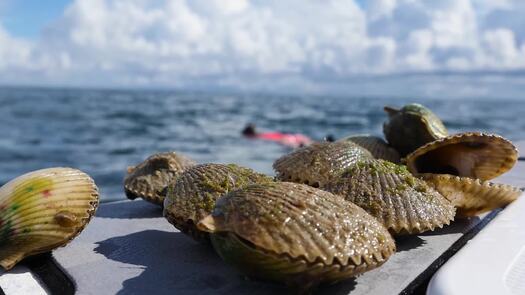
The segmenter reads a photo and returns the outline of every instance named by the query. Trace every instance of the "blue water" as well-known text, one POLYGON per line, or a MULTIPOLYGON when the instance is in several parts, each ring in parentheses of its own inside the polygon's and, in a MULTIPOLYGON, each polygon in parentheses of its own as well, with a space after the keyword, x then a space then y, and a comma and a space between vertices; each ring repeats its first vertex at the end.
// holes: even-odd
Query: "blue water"
POLYGON ((100 189, 102 200, 123 199, 122 182, 127 166, 138 163, 154 152, 174 150, 185 154, 199 162, 237 163, 272 175, 271 163, 289 149, 273 143, 248 140, 240 137, 240 131, 247 122, 254 122, 262 130, 274 130, 303 133, 315 139, 320 139, 329 133, 338 137, 358 133, 382 134, 382 123, 386 117, 381 108, 385 105, 399 106, 409 102, 420 102, 430 107, 441 117, 451 133, 463 131, 481 131, 498 133, 513 140, 525 139, 525 102, 517 101, 458 99, 453 100, 419 99, 393 99, 377 97, 316 97, 310 96, 292 97, 265 95, 218 95, 157 91, 127 91, 0 88, 0 182, 4 183, 13 178, 28 171, 55 166, 68 166, 78 168, 88 173, 94 178, 100 189))

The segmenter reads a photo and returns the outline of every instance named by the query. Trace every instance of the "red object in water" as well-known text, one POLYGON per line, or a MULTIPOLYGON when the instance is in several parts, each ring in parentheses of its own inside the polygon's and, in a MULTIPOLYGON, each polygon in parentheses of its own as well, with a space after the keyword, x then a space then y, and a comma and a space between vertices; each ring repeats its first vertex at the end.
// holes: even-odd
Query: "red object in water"
POLYGON ((301 134, 288 134, 277 132, 264 132, 266 133, 261 133, 254 136, 254 138, 271 141, 277 142, 284 145, 295 148, 298 147, 310 144, 313 141, 309 138, 301 134))

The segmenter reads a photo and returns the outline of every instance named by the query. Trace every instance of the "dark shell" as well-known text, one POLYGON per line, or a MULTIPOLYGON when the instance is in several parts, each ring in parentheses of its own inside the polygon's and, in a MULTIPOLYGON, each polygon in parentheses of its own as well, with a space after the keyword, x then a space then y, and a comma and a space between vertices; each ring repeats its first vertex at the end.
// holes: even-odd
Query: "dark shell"
POLYGON ((361 159, 366 158, 373 158, 370 152, 351 142, 342 141, 338 142, 318 142, 306 147, 301 148, 281 157, 274 162, 273 167, 277 174, 277 179, 284 181, 288 181, 307 184, 316 187, 322 186, 330 180, 361 159))
POLYGON ((504 184, 498 184, 471 178, 442 174, 421 174, 420 177, 428 183, 432 187, 438 191, 454 205, 457 209, 457 216, 462 217, 474 216, 498 208, 505 206, 518 198, 522 192, 519 188, 504 184))
POLYGON ((393 233, 405 234, 420 233, 437 228, 449 223, 454 218, 455 212, 454 206, 438 192, 431 188, 423 181, 412 176, 404 166, 398 165, 382 160, 362 161, 349 169, 338 179, 322 188, 339 195, 361 207, 381 221, 393 233))
POLYGON ((375 136, 365 135, 357 135, 343 138, 341 141, 350 141, 358 145, 367 150, 371 153, 373 157, 377 159, 381 159, 386 160, 398 164, 400 163, 400 156, 398 152, 393 148, 386 143, 383 139, 375 136))
POLYGON ((517 160, 518 153, 514 145, 509 141, 500 136, 474 132, 454 135, 434 141, 423 146, 406 157, 408 170, 414 174, 424 173, 443 174, 447 174, 465 177, 478 178, 482 180, 489 180, 498 176, 511 169, 517 160))
POLYGON ((352 277, 383 264, 395 251, 395 244, 388 231, 374 218, 357 206, 333 194, 301 184, 281 182, 258 185, 252 185, 228 194, 219 200, 213 212, 198 224, 199 228, 211 232, 212 242, 219 255, 229 263, 239 268, 248 275, 268 280, 278 281, 302 287, 315 285, 321 282, 333 282, 352 277))
POLYGON ((272 182, 273 179, 263 174, 257 173, 250 169, 231 164, 227 165, 221 164, 204 164, 197 165, 187 170, 178 177, 177 180, 169 185, 168 192, 164 202, 164 215, 170 223, 182 232, 187 234, 198 240, 207 240, 208 234, 200 231, 195 228, 195 224, 207 215, 213 210, 215 203, 221 196, 230 191, 252 184, 257 183, 272 182))
POLYGON ((425 144, 448 135, 448 132, 441 120, 432 112, 427 108, 419 104, 410 104, 405 106, 400 110, 389 107, 384 107, 389 116, 388 121, 384 123, 383 128, 384 134, 389 144, 397 150, 401 156, 404 156, 425 144))
POLYGON ((197 164, 192 160, 174 152, 167 152, 152 155, 144 161, 136 166, 128 168, 128 173, 124 180, 124 187, 126 195, 129 199, 141 198, 152 203, 162 206, 166 192, 167 185, 185 170, 197 164))

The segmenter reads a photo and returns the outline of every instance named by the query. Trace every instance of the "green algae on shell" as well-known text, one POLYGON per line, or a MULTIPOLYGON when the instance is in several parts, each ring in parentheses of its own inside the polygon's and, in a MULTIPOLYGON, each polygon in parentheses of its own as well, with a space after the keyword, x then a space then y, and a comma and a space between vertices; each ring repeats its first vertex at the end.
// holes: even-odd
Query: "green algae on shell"
POLYGON ((482 180, 489 180, 498 176, 511 169, 516 162, 518 157, 518 153, 516 147, 508 140, 498 135, 480 133, 478 132, 470 132, 449 136, 429 143, 421 147, 406 157, 407 166, 410 172, 416 175, 421 173, 448 174, 463 177, 478 178, 482 180))
POLYGON ((517 199, 523 193, 520 189, 510 185, 502 184, 498 184, 482 180, 443 174, 427 174, 418 175, 421 179, 425 180, 429 185, 437 190, 457 208, 457 216, 462 217, 474 216, 498 208, 505 206, 517 199))
POLYGON ((0 188, 0 265, 8 271, 21 260, 26 257, 46 252, 65 245, 81 232, 95 213, 99 201, 97 188, 93 180, 86 174, 78 170, 70 168, 48 168, 27 173, 12 180, 0 188))
POLYGON ((367 150, 371 153, 374 158, 386 160, 397 164, 400 163, 400 156, 398 152, 381 138, 376 136, 366 135, 356 135, 354 136, 349 136, 339 140, 340 141, 350 141, 358 145, 367 150))
POLYGON ((401 110, 386 106, 385 109, 389 117, 387 122, 383 124, 383 132, 389 144, 399 152, 401 156, 405 156, 419 147, 427 143, 447 136, 448 132, 441 120, 429 109, 419 104, 412 103, 405 106, 401 110))
POLYGON ((320 187, 358 161, 364 158, 373 158, 370 152, 351 142, 340 141, 338 142, 318 142, 296 150, 279 158, 274 162, 273 167, 277 174, 277 180, 308 184, 314 187, 320 187))
POLYGON ((387 161, 374 159, 360 162, 350 168, 337 179, 322 188, 328 191, 342 196, 347 200, 361 207, 382 222, 394 234, 409 234, 420 233, 439 228, 453 220, 455 213, 455 208, 448 200, 421 180, 409 173, 405 166, 393 164, 387 161))
POLYGON ((200 231, 196 229, 195 224, 201 219, 212 212, 216 202, 221 196, 231 191, 251 184, 258 183, 273 182, 272 178, 263 174, 258 173, 250 169, 231 164, 226 165, 222 164, 201 164, 193 167, 182 173, 174 182, 169 185, 167 195, 164 202, 164 215, 169 222, 182 232, 187 234, 200 241, 207 240, 208 234, 200 231))
POLYGON ((287 284, 307 288, 322 282, 335 282, 352 277, 381 265, 396 251, 393 239, 385 227, 362 209, 338 196, 306 185, 286 182, 251 185, 227 194, 218 201, 212 214, 200 221, 197 227, 211 233, 211 239, 214 247, 222 258, 248 275, 262 279, 283 282, 287 284))
POLYGON ((172 181, 185 170, 195 165, 194 161, 176 152, 166 152, 164 153, 158 153, 151 156, 136 166, 128 168, 128 173, 124 180, 124 187, 126 195, 129 199, 142 198, 149 202, 162 206, 166 193, 166 189, 168 185, 172 181))

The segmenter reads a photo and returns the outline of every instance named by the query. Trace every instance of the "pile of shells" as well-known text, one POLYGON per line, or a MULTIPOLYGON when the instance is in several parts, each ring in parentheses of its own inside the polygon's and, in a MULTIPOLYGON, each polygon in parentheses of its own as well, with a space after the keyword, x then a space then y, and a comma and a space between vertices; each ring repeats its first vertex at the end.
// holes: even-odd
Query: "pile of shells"
MULTIPOLYGON (((519 155, 511 142, 500 136, 474 132, 450 135, 441 120, 426 107, 411 103, 398 110, 390 107, 384 108, 389 116, 383 127, 386 141, 379 137, 359 135, 350 136, 334 142, 315 143, 282 156, 274 162, 275 178, 232 164, 199 164, 175 152, 154 154, 129 170, 124 180, 124 190, 129 199, 140 198, 163 207, 164 217, 179 230, 198 241, 211 244, 221 258, 251 277, 284 283, 304 292, 321 283, 332 283, 350 278, 380 266, 397 250, 393 235, 417 234, 443 227, 459 217, 472 216, 509 204, 521 194, 519 189, 508 185, 491 183, 492 179, 511 169, 519 155)), ((82 230, 94 213, 98 203, 97 188, 89 176, 77 170, 66 168, 50 168, 23 175, 0 188, 0 264, 7 270, 24 257, 51 250, 68 242, 82 230)))
POLYGON ((303 292, 321 283, 331 283, 353 277, 383 264, 396 250, 393 236, 424 233, 448 225, 457 217, 470 216, 504 206, 516 199, 521 190, 508 185, 490 183, 489 180, 509 170, 517 159, 517 151, 509 141, 499 136, 479 133, 465 133, 450 136, 442 121, 426 107, 411 103, 399 110, 389 107, 384 108, 389 116, 383 127, 386 140, 375 136, 359 135, 349 136, 334 142, 319 142, 293 151, 277 159, 273 165, 276 175, 275 179, 249 169, 230 164, 196 164, 174 153, 154 155, 131 171, 125 181, 128 194, 157 202, 164 197, 164 217, 178 229, 198 241, 211 244, 221 258, 251 277, 284 283, 303 292))

